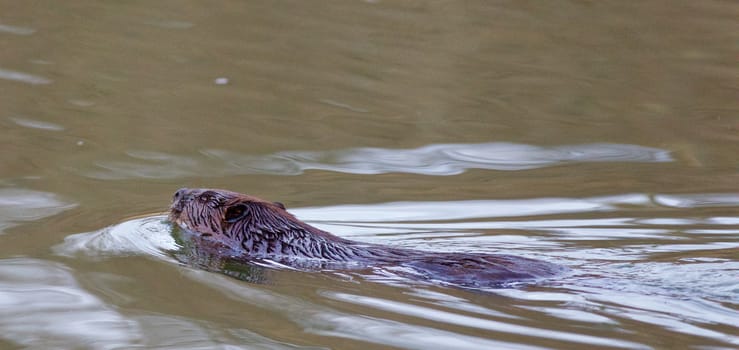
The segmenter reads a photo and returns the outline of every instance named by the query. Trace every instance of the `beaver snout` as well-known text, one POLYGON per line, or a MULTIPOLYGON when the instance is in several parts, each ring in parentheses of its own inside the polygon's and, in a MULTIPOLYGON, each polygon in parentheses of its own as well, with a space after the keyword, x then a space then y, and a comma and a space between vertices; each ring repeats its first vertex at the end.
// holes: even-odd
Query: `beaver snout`
POLYGON ((173 197, 173 201, 176 201, 184 196, 189 190, 188 188, 180 188, 175 192, 173 197))
POLYGON ((174 193, 170 209, 172 213, 178 214, 182 212, 184 205, 192 198, 191 194, 192 190, 187 188, 180 188, 174 193))
POLYGON ((181 201, 186 201, 192 198, 193 194, 193 190, 188 188, 180 188, 174 193, 173 198, 173 204, 175 204, 181 201))

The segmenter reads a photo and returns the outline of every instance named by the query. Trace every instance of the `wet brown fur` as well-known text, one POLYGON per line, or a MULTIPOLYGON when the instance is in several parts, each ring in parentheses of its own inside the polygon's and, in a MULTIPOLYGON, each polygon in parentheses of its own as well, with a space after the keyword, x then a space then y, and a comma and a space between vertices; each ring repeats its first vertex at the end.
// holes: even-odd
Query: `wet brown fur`
POLYGON ((241 255, 246 259, 267 259, 297 267, 315 265, 310 262, 325 262, 349 266, 401 266, 412 270, 412 275, 425 279, 434 280, 465 286, 492 286, 507 282, 527 280, 550 276, 564 270, 560 267, 547 262, 507 255, 493 255, 462 253, 443 253, 397 248, 348 240, 311 226, 287 212, 282 204, 235 192, 217 189, 180 189, 175 194, 169 216, 171 221, 202 238, 216 241, 230 248, 233 254, 241 255))

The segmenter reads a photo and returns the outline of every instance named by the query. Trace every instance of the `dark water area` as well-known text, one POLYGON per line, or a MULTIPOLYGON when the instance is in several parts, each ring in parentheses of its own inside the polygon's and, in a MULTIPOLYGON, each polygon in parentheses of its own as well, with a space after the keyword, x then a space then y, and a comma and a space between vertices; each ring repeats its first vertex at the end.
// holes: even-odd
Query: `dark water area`
POLYGON ((739 34, 739 4, 730 1, 556 2, 313 1, 12 2, 0 0, 0 349, 693 349, 710 350, 739 348, 739 34), (165 217, 173 192, 181 187, 224 188, 286 203, 288 210, 314 226, 352 240, 430 251, 518 255, 564 265, 571 271, 544 281, 484 290, 468 290, 403 278, 391 272, 369 276, 346 271, 303 272, 275 265, 220 272, 181 263, 176 254, 182 248, 165 217))

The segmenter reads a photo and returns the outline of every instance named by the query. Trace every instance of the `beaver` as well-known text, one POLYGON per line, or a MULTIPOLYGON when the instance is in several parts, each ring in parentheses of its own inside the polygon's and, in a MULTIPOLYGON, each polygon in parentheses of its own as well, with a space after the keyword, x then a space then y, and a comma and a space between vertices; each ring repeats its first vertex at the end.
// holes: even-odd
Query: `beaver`
POLYGON ((220 189, 192 189, 182 188, 175 192, 168 219, 199 239, 218 243, 227 249, 219 252, 247 261, 270 261, 300 269, 318 268, 347 269, 390 267, 411 278, 465 287, 495 287, 514 282, 523 282, 552 276, 567 270, 558 265, 538 260, 508 255, 496 255, 469 253, 432 252, 359 242, 342 238, 307 224, 289 213, 281 203, 267 201, 253 196, 220 189))

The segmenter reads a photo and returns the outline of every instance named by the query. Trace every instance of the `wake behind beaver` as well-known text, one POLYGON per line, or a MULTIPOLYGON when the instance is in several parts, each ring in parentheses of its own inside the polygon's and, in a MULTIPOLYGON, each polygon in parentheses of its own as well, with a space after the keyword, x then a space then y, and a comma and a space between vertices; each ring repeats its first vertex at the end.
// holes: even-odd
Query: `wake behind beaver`
POLYGON ((303 270, 326 269, 362 269, 378 267, 400 267, 406 277, 422 280, 473 288, 495 287, 516 282, 524 282, 553 276, 566 270, 564 267, 543 261, 508 255, 495 255, 464 253, 446 253, 397 248, 383 245, 365 243, 348 240, 311 226, 287 212, 282 204, 235 192, 218 189, 190 189, 182 188, 175 193, 169 215, 170 220, 197 237, 199 244, 224 247, 226 249, 213 249, 216 254, 225 254, 246 261, 271 261, 303 270))

